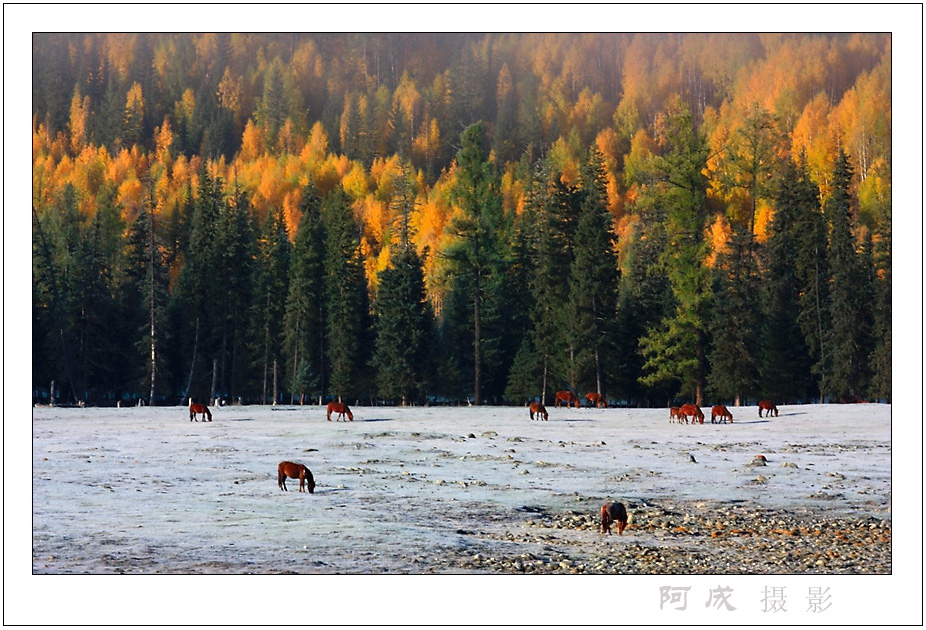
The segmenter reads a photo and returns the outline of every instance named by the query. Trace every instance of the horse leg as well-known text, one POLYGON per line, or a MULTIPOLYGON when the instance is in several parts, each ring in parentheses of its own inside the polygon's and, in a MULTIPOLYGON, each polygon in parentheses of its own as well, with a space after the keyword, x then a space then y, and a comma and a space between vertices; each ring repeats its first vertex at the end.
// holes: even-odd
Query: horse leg
POLYGON ((278 475, 278 484, 281 490, 285 491, 287 490, 285 482, 286 478, 286 474, 284 472, 280 472, 278 475))

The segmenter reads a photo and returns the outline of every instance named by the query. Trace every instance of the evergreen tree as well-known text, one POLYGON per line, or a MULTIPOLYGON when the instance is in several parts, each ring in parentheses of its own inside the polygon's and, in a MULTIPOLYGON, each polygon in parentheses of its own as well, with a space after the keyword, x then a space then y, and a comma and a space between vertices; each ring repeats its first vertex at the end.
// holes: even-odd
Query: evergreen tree
POLYGON ((644 358, 638 342, 650 329, 654 329, 674 307, 674 299, 669 282, 661 262, 667 239, 664 220, 664 209, 647 196, 640 196, 636 205, 640 218, 635 227, 633 236, 624 248, 623 272, 620 277, 616 315, 615 385, 621 393, 638 404, 662 404, 674 395, 678 383, 667 383, 661 386, 645 386, 638 379, 643 374, 644 358), (650 396, 659 396, 655 400, 650 396))
POLYGON ((127 355, 133 359, 126 367, 126 374, 134 374, 139 385, 147 384, 147 399, 149 407, 155 405, 158 384, 165 376, 164 338, 167 332, 164 320, 167 301, 169 280, 162 245, 156 233, 152 199, 149 194, 146 203, 142 205, 128 235, 124 274, 125 282, 121 292, 125 303, 122 309, 123 320, 129 323, 127 348, 135 348, 135 352, 127 355))
POLYGON ((606 182, 602 155, 593 149, 582 171, 583 194, 576 229, 574 255, 571 267, 570 297, 571 311, 575 316, 577 339, 581 354, 580 364, 587 364, 590 370, 583 370, 582 381, 593 385, 596 392, 605 397, 605 376, 610 367, 607 360, 613 353, 612 341, 615 330, 618 278, 618 263, 615 251, 617 238, 613 231, 612 217, 606 206, 606 182))
POLYGON ((793 180, 787 195, 787 206, 793 208, 796 248, 790 253, 794 258, 798 295, 798 322, 804 338, 811 361, 811 370, 817 380, 814 388, 816 395, 823 396, 823 383, 826 378, 826 368, 823 359, 826 342, 824 337, 826 313, 828 309, 830 288, 828 280, 829 274, 827 259, 827 232, 826 221, 820 207, 819 189, 811 180, 805 157, 801 155, 798 161, 798 177, 793 180))
POLYGON ((847 155, 840 150, 833 174, 833 191, 824 208, 829 228, 828 266, 831 272, 831 293, 827 320, 829 325, 825 332, 826 351, 823 357, 826 367, 826 379, 823 385, 824 394, 834 399, 849 399, 862 395, 866 384, 866 366, 870 353, 865 340, 865 328, 868 323, 864 292, 860 290, 864 283, 864 273, 856 249, 853 228, 853 202, 851 194, 852 169, 847 155))
POLYGON ((380 395, 392 400, 400 400, 403 406, 425 398, 433 381, 435 336, 433 311, 426 295, 422 262, 412 242, 411 214, 414 209, 414 192, 407 174, 409 166, 403 163, 392 205, 396 213, 395 237, 393 244, 395 248, 389 267, 380 274, 375 306, 375 344, 373 357, 377 386, 380 395))
POLYGON ((651 386, 679 381, 681 386, 681 394, 694 397, 695 404, 701 405, 706 374, 707 310, 711 297, 710 270, 704 262, 710 246, 704 238, 707 182, 704 172, 708 149, 704 138, 694 127, 690 111, 680 99, 675 99, 659 123, 661 154, 654 161, 657 188, 666 207, 669 242, 663 260, 676 302, 674 314, 668 317, 656 328, 650 329, 640 342, 647 360, 643 368, 648 372, 640 381, 651 386))
POLYGON ((321 200, 313 183, 309 183, 303 190, 300 208, 302 215, 294 241, 285 319, 285 344, 288 360, 290 391, 294 394, 300 394, 300 400, 304 401, 303 394, 308 393, 321 399, 324 390, 325 366, 325 324, 326 320, 324 275, 326 235, 321 213, 321 200))
POLYGON ((812 378, 809 350, 798 320, 801 290, 795 253, 799 249, 798 218, 800 212, 802 177, 798 164, 789 159, 780 180, 776 194, 776 209, 769 229, 762 285, 763 324, 762 329, 762 359, 760 366, 762 388, 761 395, 780 401, 807 401, 812 395, 815 388, 812 378))
POLYGON ((719 253, 716 267, 719 275, 718 286, 714 293, 709 323, 712 334, 710 357, 711 370, 709 379, 710 389, 722 399, 728 400, 733 399, 738 406, 746 396, 757 393, 759 386, 760 326, 759 277, 753 254, 752 234, 741 228, 734 231, 724 251, 719 253))
POLYGON ((254 338, 257 346, 254 353, 261 373, 261 402, 265 404, 270 401, 275 405, 279 400, 279 379, 282 375, 284 362, 283 353, 283 329, 286 300, 282 297, 288 295, 291 254, 291 246, 281 209, 272 209, 267 215, 258 244, 258 262, 255 268, 253 319, 252 328, 256 334, 254 338))
MULTIPOLYGON (((451 195, 452 200, 459 212, 451 221, 448 229, 455 238, 444 254, 452 284, 451 299, 456 301, 458 311, 450 311, 450 315, 464 316, 460 307, 466 304, 471 315, 473 359, 472 368, 474 405, 483 401, 482 376, 484 364, 493 364, 494 355, 502 332, 498 325, 499 305, 502 301, 506 263, 503 245, 507 242, 508 231, 498 188, 498 178, 485 152, 483 128, 480 122, 465 129, 462 135, 462 146, 457 155, 457 180, 451 195)), ((458 318, 455 323, 464 324, 458 318)))
MULTIPOLYGON (((254 360, 248 353, 249 340, 258 338, 264 327, 255 328, 248 320, 248 311, 262 295, 254 290, 255 267, 258 254, 251 209, 248 197, 236 182, 231 199, 225 200, 219 188, 220 220, 216 246, 220 268, 215 270, 219 296, 215 305, 219 309, 213 320, 218 356, 213 356, 213 364, 215 387, 210 387, 210 398, 217 394, 234 399, 238 397, 239 389, 246 387, 252 392, 258 390, 253 386, 259 381, 246 373, 247 365, 252 365, 254 360)), ((280 318, 281 314, 278 307, 273 316, 280 318)))
POLYGON ((874 350, 871 358, 872 374, 871 393, 873 397, 891 402, 892 396, 892 388, 891 384, 892 370, 891 364, 892 356, 892 304, 891 227, 891 203, 888 197, 879 221, 877 233, 878 239, 874 244, 875 291, 874 314, 874 350))
POLYGON ((345 194, 339 187, 324 198, 323 209, 326 226, 325 284, 327 296, 327 356, 330 369, 330 392, 337 398, 359 396, 365 391, 364 368, 368 361, 368 349, 369 313, 367 288, 360 257, 360 232, 345 194))

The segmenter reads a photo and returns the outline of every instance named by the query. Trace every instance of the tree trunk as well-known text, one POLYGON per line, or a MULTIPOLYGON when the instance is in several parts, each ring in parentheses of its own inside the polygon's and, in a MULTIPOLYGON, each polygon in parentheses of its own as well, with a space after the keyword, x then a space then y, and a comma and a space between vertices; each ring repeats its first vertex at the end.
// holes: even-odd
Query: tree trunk
POLYGON ((474 369, 474 404, 479 405, 481 401, 480 364, 480 321, 479 317, 480 305, 480 289, 477 272, 477 279, 474 300, 474 358, 475 362, 474 369))
POLYGON ((218 359, 213 359, 213 372, 212 383, 210 391, 209 401, 210 403, 215 400, 216 389, 218 368, 218 359))
POLYGON ((278 395, 278 364, 276 359, 274 359, 273 366, 273 405, 277 405, 278 395))
POLYGON ((187 384, 185 392, 181 397, 181 404, 184 404, 184 399, 186 399, 190 391, 193 377, 195 364, 197 356, 198 337, 199 327, 199 318, 197 318, 194 339, 194 344, 190 370, 187 384))

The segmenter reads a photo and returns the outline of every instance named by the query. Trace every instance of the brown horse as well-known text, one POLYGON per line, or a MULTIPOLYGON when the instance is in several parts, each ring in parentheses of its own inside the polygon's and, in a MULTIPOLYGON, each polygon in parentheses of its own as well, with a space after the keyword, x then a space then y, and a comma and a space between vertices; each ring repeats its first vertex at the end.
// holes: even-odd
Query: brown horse
POLYGON ((778 415, 778 410, 776 405, 770 400, 761 400, 758 405, 759 417, 762 417, 762 411, 765 410, 767 411, 766 417, 770 416, 773 411, 776 418, 778 415))
POLYGON ((688 424, 688 417, 692 417, 692 424, 696 418, 702 426, 704 422, 704 415, 700 408, 693 404, 685 404, 680 409, 681 418, 688 424))
POLYGON ((309 493, 314 493, 315 485, 314 479, 312 473, 305 465, 284 461, 279 464, 278 469, 278 484, 281 490, 287 491, 285 482, 287 477, 300 480, 299 491, 304 492, 306 488, 309 493))
POLYGON ((622 535, 628 521, 627 513, 624 504, 617 502, 608 502, 601 507, 601 533, 606 533, 610 535, 610 528, 612 524, 616 523, 619 535, 622 535))
MULTIPOLYGON (((196 417, 197 414, 202 414, 203 420, 204 422, 208 420, 210 423, 212 420, 212 416, 210 411, 206 405, 190 402, 190 421, 193 421, 196 417)), ((198 418, 196 421, 199 422, 198 418)))
POLYGON ((670 407, 670 414, 669 418, 671 423, 676 422, 680 423, 682 418, 681 411, 679 407, 670 407))
POLYGON ((605 401, 602 398, 601 394, 596 392, 592 392, 585 395, 590 404, 598 408, 604 408, 606 405, 605 401))
POLYGON ((531 402, 529 407, 529 411, 531 420, 533 420, 536 413, 538 418, 547 421, 548 419, 548 413, 543 404, 535 402, 531 402))
POLYGON ((353 415, 349 407, 345 404, 341 402, 332 402, 327 405, 327 420, 330 421, 332 413, 333 412, 338 414, 336 421, 341 421, 345 414, 350 421, 353 421, 353 415))
POLYGON ((725 405, 714 405, 712 408, 711 415, 712 417, 711 422, 714 423, 717 417, 721 418, 722 422, 726 424, 727 418, 731 424, 734 420, 732 414, 725 405))
POLYGON ((555 393, 555 407, 558 408, 561 402, 565 402, 565 406, 568 408, 573 403, 576 409, 580 408, 579 399, 570 391, 560 391, 555 393))

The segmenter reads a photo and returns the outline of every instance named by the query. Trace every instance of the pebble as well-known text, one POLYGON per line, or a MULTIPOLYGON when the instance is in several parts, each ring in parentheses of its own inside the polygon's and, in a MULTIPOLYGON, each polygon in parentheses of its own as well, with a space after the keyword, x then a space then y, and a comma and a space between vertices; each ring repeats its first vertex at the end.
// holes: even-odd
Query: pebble
POLYGON ((599 534, 599 517, 594 511, 532 514, 530 519, 514 524, 505 533, 481 534, 481 538, 494 538, 507 541, 504 551, 492 546, 491 554, 461 555, 446 561, 448 567, 460 566, 481 573, 608 574, 759 574, 776 575, 799 574, 888 574, 892 573, 891 546, 892 523, 889 517, 863 516, 844 517, 830 514, 821 508, 804 508, 800 512, 743 505, 692 503, 669 506, 626 502, 632 525, 620 536, 599 534))

